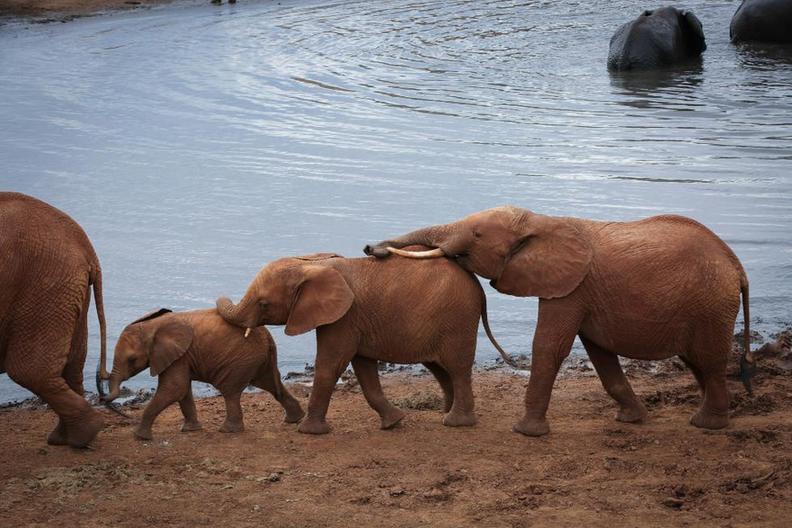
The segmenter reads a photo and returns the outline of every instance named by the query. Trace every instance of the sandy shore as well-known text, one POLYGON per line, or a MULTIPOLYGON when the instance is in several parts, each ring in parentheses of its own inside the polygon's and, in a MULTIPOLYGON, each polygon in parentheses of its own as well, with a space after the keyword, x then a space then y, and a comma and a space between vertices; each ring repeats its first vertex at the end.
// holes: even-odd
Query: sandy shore
MULTIPOLYGON (((792 377, 766 371, 758 378, 755 394, 749 397, 735 379, 731 379, 732 423, 725 431, 701 431, 687 424, 700 399, 692 374, 671 362, 659 369, 627 368, 629 378, 651 412, 649 422, 638 426, 614 421, 615 407, 592 372, 584 367, 570 371, 557 382, 549 415, 552 431, 547 437, 530 439, 509 431, 519 414, 526 378, 504 370, 478 371, 474 379, 479 425, 456 429, 441 426, 440 391, 432 377, 400 372, 383 375, 384 390, 408 415, 395 430, 382 431, 352 377, 335 392, 328 417, 334 432, 318 437, 298 434, 294 426, 281 423, 282 411, 267 393, 247 394, 243 400, 247 431, 232 436, 217 431, 225 412, 220 397, 197 400, 204 431, 181 433, 178 405, 168 408, 155 425, 153 442, 133 440, 131 423, 107 411, 108 426, 89 451, 47 446, 44 440, 56 417, 44 409, 8 409, 0 412, 0 526, 35 526, 55 518, 64 526, 216 525, 251 526, 533 526, 583 525, 670 526, 787 526, 792 512, 792 377)), ((291 389, 305 404, 310 389, 305 384, 291 384, 291 389)), ((129 412, 139 417, 139 406, 129 412)))
POLYGON ((0 5, 0 17, 16 17, 31 18, 38 21, 66 21, 76 17, 85 16, 111 10, 125 10, 146 7, 168 3, 173 0, 1 0, 0 5))

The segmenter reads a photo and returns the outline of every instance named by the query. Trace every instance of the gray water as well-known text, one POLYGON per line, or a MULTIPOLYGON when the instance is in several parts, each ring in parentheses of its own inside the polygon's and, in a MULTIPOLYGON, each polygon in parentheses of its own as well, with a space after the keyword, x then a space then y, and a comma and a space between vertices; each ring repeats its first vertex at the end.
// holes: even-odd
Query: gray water
MULTIPOLYGON (((496 1, 242 2, 218 7, 202 2, 46 25, 0 25, 0 188, 32 194, 71 214, 89 233, 103 265, 110 350, 125 324, 161 305, 179 310, 212 306, 218 294, 239 298, 260 266, 277 257, 327 250, 358 257, 364 244, 428 224, 447 222, 477 210, 510 202, 542 213, 628 221, 659 213, 687 214, 709 225, 737 252, 751 279, 752 325, 766 336, 789 324, 792 271, 792 50, 734 46, 728 42, 728 23, 739 2, 687 1, 704 24, 708 47, 700 66, 661 75, 608 75, 606 63, 609 36, 621 24, 655 5, 617 0, 557 1, 496 1)), ((487 286, 493 330, 511 353, 529 352, 538 301, 501 296, 487 286)), ((313 334, 288 339, 279 328, 271 328, 279 347, 281 371, 299 370, 314 357, 313 334)), ((98 326, 92 314, 86 376, 93 374, 98 354, 98 326)), ((0 402, 28 395, 1 375, 0 402)), ((478 360, 492 360, 496 352, 481 334, 478 360)), ((151 386, 153 379, 142 373, 128 386, 151 386)))

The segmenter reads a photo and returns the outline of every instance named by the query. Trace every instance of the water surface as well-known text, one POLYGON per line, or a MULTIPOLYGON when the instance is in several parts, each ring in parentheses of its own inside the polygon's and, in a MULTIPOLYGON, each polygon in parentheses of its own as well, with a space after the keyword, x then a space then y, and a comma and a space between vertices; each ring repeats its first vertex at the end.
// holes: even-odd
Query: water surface
MULTIPOLYGON (((615 28, 651 5, 622 1, 387 1, 371 2, 241 2, 235 6, 181 5, 59 24, 0 26, 0 188, 34 195, 70 213, 90 235, 103 265, 110 350, 125 324, 160 306, 181 310, 210 306, 221 293, 238 299, 257 270, 271 259, 321 250, 358 257, 364 244, 428 224, 446 222, 477 210, 508 203, 547 213, 626 221, 664 212, 695 217, 716 231, 739 255, 751 279, 752 325, 766 335, 790 322, 788 301, 792 287, 792 52, 779 48, 734 47, 728 41, 728 24, 737 2, 687 1, 704 25, 708 48, 700 65, 660 75, 610 75, 606 70, 607 43, 615 28)), ((493 329, 509 352, 529 352, 538 301, 502 296, 487 286, 493 329)), ((314 355, 313 334, 289 339, 275 327, 282 372, 302 368, 314 355)), ((87 376, 94 370, 98 352, 97 323, 92 315, 87 376)), ((1 375, 0 402, 28 394, 1 375)), ((481 333, 478 359, 491 360, 496 353, 481 333)), ((153 379, 141 373, 131 386, 151 385, 153 379)))

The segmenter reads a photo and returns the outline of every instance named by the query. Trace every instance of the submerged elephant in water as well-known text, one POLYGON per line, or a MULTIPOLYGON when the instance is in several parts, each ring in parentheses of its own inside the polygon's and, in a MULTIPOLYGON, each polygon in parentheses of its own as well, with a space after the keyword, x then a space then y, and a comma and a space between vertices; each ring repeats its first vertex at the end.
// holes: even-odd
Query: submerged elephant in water
MULTIPOLYGON (((748 337, 748 280, 739 259, 721 239, 700 223, 686 217, 666 215, 629 222, 608 222, 543 215, 509 206, 478 212, 456 222, 424 228, 365 248, 365 253, 382 258, 393 252, 418 258, 448 257, 456 260, 464 269, 487 278, 500 293, 525 297, 539 297, 538 320, 533 342, 531 372, 526 394, 524 417, 514 426, 515 431, 534 437, 549 432, 546 414, 555 378, 564 359, 569 355, 575 336, 579 336, 607 392, 620 404, 617 420, 631 422, 643 421, 648 414, 643 404, 638 400, 622 370, 617 356, 656 361, 678 355, 691 368, 703 392, 703 402, 691 421, 696 426, 715 430, 728 425, 729 397, 726 385, 726 369, 732 346, 732 334, 742 295, 745 333, 748 337), (418 253, 400 249, 417 243, 437 249, 418 253)), ((746 341, 743 365, 754 362, 746 341)))
POLYGON ((732 42, 750 41, 763 42, 792 43, 792 0, 743 0, 733 16, 730 26, 730 37, 732 42))
POLYGON ((611 38, 607 65, 609 69, 618 71, 640 69, 650 69, 675 65, 698 57, 707 48, 701 22, 692 12, 671 7, 665 7, 660 9, 644 11, 638 18, 621 26, 611 38))
POLYGON ((0 373, 7 372, 11 379, 43 399, 60 419, 46 441, 51 444, 83 447, 90 443, 103 426, 101 414, 90 406, 83 396, 83 368, 87 351, 88 317, 92 285, 100 329, 101 348, 105 351, 106 337, 102 290, 102 274, 99 261, 88 237, 76 222, 63 212, 39 200, 22 194, 3 192, 0 196, 0 373))
POLYGON ((393 427, 405 414, 387 400, 379 383, 377 361, 409 364, 423 363, 437 379, 444 393, 446 414, 442 422, 448 426, 468 426, 476 423, 471 378, 480 316, 489 338, 504 357, 508 358, 491 335, 486 317, 486 300, 478 279, 446 259, 423 262, 398 258, 385 261, 369 258, 347 259, 334 254, 317 254, 300 257, 279 259, 267 265, 256 275, 239 304, 235 305, 227 298, 218 298, 217 309, 226 320, 241 327, 253 328, 264 324, 285 325, 286 335, 297 335, 316 329, 317 348, 313 389, 310 396, 307 417, 298 428, 301 433, 322 434, 330 430, 325 418, 335 383, 351 362, 367 402, 380 416, 382 429, 393 427))
MULTIPOLYGON (((134 433, 137 438, 147 440, 152 438, 152 425, 157 416, 172 403, 179 402, 184 419, 182 431, 201 430, 191 388, 191 380, 203 381, 213 385, 224 397, 226 408, 226 419, 219 431, 230 433, 244 431, 244 426, 240 398, 243 391, 249 384, 270 392, 286 411, 285 422, 297 423, 304 415, 299 403, 282 384, 277 364, 276 345, 268 331, 262 327, 247 337, 238 327, 229 324, 213 309, 174 313, 166 309, 160 309, 129 324, 119 337, 115 350, 112 372, 109 377, 110 395, 102 395, 101 380, 97 380, 97 388, 104 401, 111 402, 120 395, 121 383, 148 367, 152 376, 158 376, 158 384, 155 394, 144 410, 141 422, 134 433)), ((99 367, 104 371, 106 358, 102 355, 99 367)))

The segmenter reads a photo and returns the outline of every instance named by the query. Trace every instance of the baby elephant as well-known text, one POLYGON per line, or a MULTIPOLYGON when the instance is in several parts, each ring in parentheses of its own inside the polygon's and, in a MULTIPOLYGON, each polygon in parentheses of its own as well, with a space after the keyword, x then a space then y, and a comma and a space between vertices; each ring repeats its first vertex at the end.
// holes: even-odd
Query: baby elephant
POLYGON ((665 7, 659 9, 646 11, 636 19, 621 26, 611 38, 608 59, 608 69, 617 71, 639 69, 650 69, 674 65, 698 57, 706 48, 705 40, 701 22, 692 12, 671 7, 665 7))
POLYGON ((110 402, 119 396, 121 383, 148 367, 152 376, 158 376, 158 386, 152 399, 145 409, 141 422, 133 434, 140 439, 148 440, 152 438, 152 425, 157 416, 169 405, 178 401, 184 418, 183 431, 201 430, 191 389, 191 380, 197 380, 212 384, 224 396, 226 407, 226 419, 219 431, 226 432, 239 432, 244 430, 240 399, 242 391, 250 384, 270 392, 286 411, 285 422, 296 423, 305 415, 299 403, 283 386, 277 365, 276 346, 269 332, 263 328, 257 329, 245 338, 244 331, 225 322, 214 309, 174 313, 167 309, 160 309, 133 322, 124 329, 115 347, 113 367, 110 377, 110 393, 103 401, 110 402))
POLYGON ((423 363, 437 379, 444 393, 446 414, 442 423, 449 426, 474 425, 476 421, 471 383, 479 317, 482 317, 488 335, 495 345, 487 323, 484 293, 477 279, 456 264, 446 259, 419 261, 399 258, 382 260, 371 258, 348 259, 334 254, 317 254, 276 260, 262 269, 253 280, 242 300, 236 306, 227 298, 218 298, 217 309, 228 322, 250 329, 266 324, 286 325, 285 334, 296 335, 316 329, 317 343, 314 383, 309 402, 307 418, 297 428, 301 433, 322 434, 330 430, 325 418, 332 392, 339 377, 351 362, 363 393, 369 404, 380 416, 382 429, 393 427, 405 414, 385 398, 378 377, 377 361, 400 363, 423 363))

